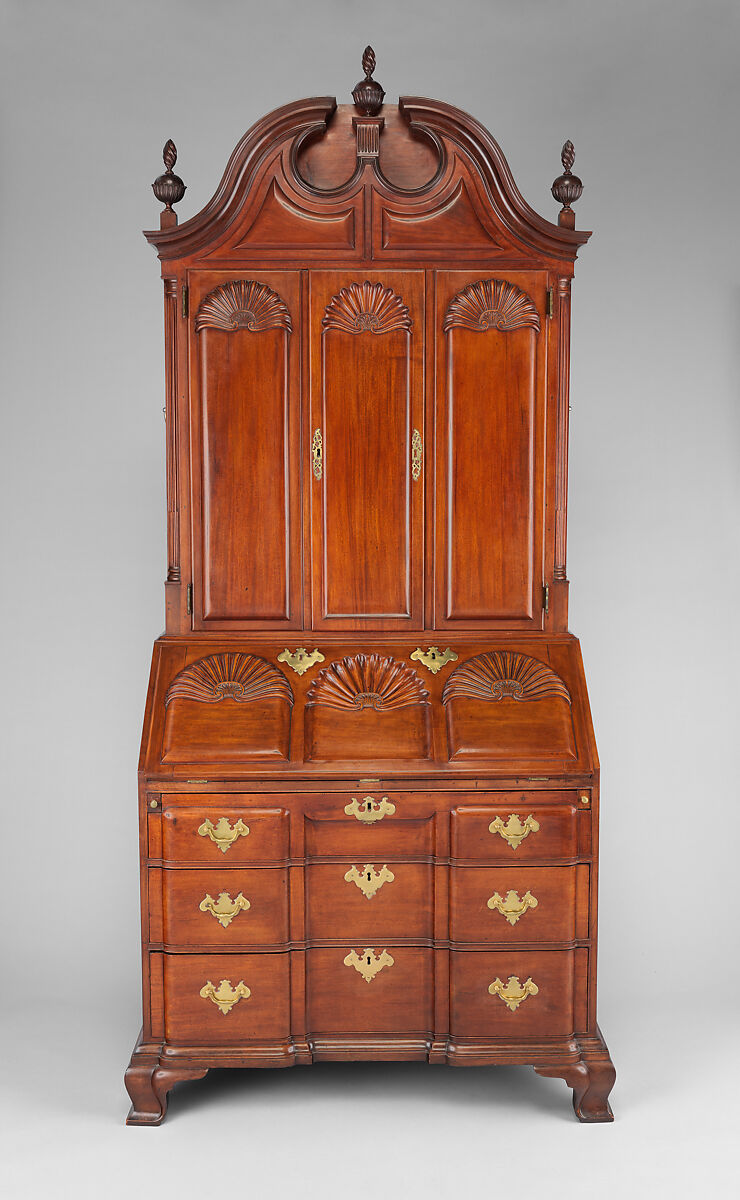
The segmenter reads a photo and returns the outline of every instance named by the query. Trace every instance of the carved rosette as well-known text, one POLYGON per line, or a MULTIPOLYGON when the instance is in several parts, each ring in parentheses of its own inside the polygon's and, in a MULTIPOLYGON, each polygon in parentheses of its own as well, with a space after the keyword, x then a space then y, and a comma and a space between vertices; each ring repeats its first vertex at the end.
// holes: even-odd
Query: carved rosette
POLYGON ((571 704, 570 692, 558 675, 550 668, 540 661, 513 651, 497 651, 482 654, 464 662, 452 672, 444 688, 442 697, 444 704, 455 698, 465 697, 492 702, 508 699, 520 702, 530 702, 558 696, 571 704))
POLYGON ((508 281, 495 279, 486 279, 472 283, 455 295, 449 305, 445 317, 443 328, 445 333, 457 326, 479 332, 494 329, 506 332, 522 328, 540 329, 540 318, 533 301, 523 290, 508 281))
POLYGON ((367 656, 360 654, 337 661, 320 671, 307 693, 306 706, 321 705, 343 710, 356 710, 371 709, 381 712, 412 706, 428 704, 429 696, 416 672, 394 658, 374 654, 367 656))
POLYGON ((260 332, 273 329, 283 329, 290 332, 292 328, 290 313, 283 299, 266 285, 252 280, 234 280, 221 285, 209 293, 201 303, 195 318, 196 332, 209 328, 226 331, 247 330, 253 332, 260 332))
POLYGON ((322 323, 324 330, 337 330, 354 334, 369 333, 380 335, 396 330, 411 331, 412 322, 408 308, 394 291, 378 282, 372 283, 366 280, 363 284, 353 283, 334 296, 325 311, 322 323))
POLYGON ((232 699, 239 703, 251 703, 280 697, 292 706, 293 702, 293 693, 285 676, 267 661, 254 655, 234 652, 212 655, 198 660, 179 673, 171 683, 165 698, 165 708, 175 699, 192 700, 205 703, 217 703, 226 699, 232 699))

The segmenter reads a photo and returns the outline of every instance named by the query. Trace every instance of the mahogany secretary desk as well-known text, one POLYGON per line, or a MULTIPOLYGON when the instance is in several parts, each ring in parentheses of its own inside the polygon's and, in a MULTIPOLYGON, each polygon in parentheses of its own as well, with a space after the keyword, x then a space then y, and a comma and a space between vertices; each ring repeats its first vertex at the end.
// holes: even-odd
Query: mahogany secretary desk
POLYGON ((257 123, 238 144, 212 201, 181 226, 172 207, 185 192, 171 141, 153 191, 165 205, 159 230, 146 235, 161 259, 165 301, 168 551, 165 633, 154 645, 139 769, 144 1025, 126 1073, 131 1124, 159 1124, 172 1086, 216 1067, 279 1067, 331 1060, 414 1060, 453 1065, 524 1064, 567 1081, 581 1121, 608 1121, 615 1071, 595 1019, 599 769, 580 650, 567 625, 566 530, 570 287, 577 251, 590 235, 576 229, 571 203, 582 193, 568 142, 552 193, 562 205, 557 226, 537 215, 520 196, 499 146, 476 120, 444 103, 411 97, 386 106, 369 46, 350 106, 324 96, 286 105, 257 123))

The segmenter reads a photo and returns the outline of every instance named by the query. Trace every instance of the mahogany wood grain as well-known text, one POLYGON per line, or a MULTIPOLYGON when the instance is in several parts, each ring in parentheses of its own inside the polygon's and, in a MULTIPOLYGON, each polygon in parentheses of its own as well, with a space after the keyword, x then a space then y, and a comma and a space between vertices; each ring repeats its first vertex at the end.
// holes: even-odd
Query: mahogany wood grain
MULTIPOLYGON (((361 857, 366 861, 374 861, 379 858, 415 858, 432 856, 434 845, 434 822, 431 814, 423 819, 404 818, 401 814, 401 799, 397 801, 396 812, 368 825, 343 814, 349 798, 344 793, 336 797, 337 818, 308 817, 306 821, 306 852, 308 856, 361 857)), ((391 803, 397 798, 390 792, 391 803)), ((383 797, 377 795, 376 803, 383 797)))
POLYGON ((306 868, 306 935, 308 939, 316 939, 341 937, 368 944, 378 940, 398 938, 420 938, 432 940, 433 932, 433 869, 431 864, 394 862, 388 865, 381 859, 373 863, 368 859, 356 859, 327 864, 312 864, 306 868), (344 877, 353 868, 366 880, 368 866, 372 882, 385 866, 393 876, 392 880, 383 882, 374 894, 367 896, 355 882, 344 877))
POLYGON ((222 951, 256 944, 287 943, 289 939, 288 916, 288 889, 287 868, 227 869, 220 866, 201 870, 166 870, 162 872, 163 914, 163 941, 168 947, 209 946, 222 951), (216 905, 221 893, 226 893, 232 902, 240 895, 249 902, 249 908, 238 910, 225 927, 210 910, 202 911, 200 905, 209 895, 216 905))
POLYGON ((272 862, 286 858, 288 850, 288 813, 282 809, 246 809, 235 807, 233 796, 224 796, 223 801, 210 808, 165 808, 162 814, 164 860, 170 862, 203 863, 221 868, 251 862, 272 862), (236 836, 224 850, 209 836, 198 832, 207 820, 217 833, 220 818, 224 818, 233 832, 237 822, 241 820, 248 830, 248 834, 236 836))
POLYGON ((566 942, 588 934, 576 929, 577 902, 584 908, 587 926, 588 868, 584 867, 585 877, 579 880, 576 873, 582 868, 556 867, 518 867, 457 867, 450 871, 450 938, 456 942, 493 942, 497 943, 566 942), (503 904, 511 890, 516 893, 515 904, 528 895, 537 902, 535 906, 525 908, 513 924, 500 909, 489 907, 488 901, 497 894, 503 904))
POLYGON ((512 795, 509 804, 492 807, 459 807, 451 813, 451 855, 454 860, 481 860, 508 865, 516 863, 548 862, 574 859, 578 851, 578 813, 574 805, 538 806, 532 794, 521 793, 512 795), (499 832, 492 832, 490 827, 498 818, 507 830, 512 816, 518 817, 521 825, 525 825, 528 816, 533 817, 539 828, 535 830, 533 826, 518 844, 513 845, 499 832))
POLYGON ((325 1033, 405 1033, 429 1031, 433 1023, 433 974, 432 951, 428 949, 378 944, 372 946, 376 957, 385 949, 393 959, 393 964, 385 967, 368 982, 351 966, 345 965, 344 959, 353 950, 360 956, 366 947, 348 941, 344 947, 312 949, 307 952, 307 1015, 309 1035, 325 1033))
POLYGON ((452 951, 450 955, 450 1030, 452 1035, 463 1037, 518 1038, 568 1035, 574 1032, 574 955, 572 951, 554 950, 527 951, 512 947, 502 951, 452 951), (513 1012, 500 996, 489 992, 489 986, 499 979, 505 988, 512 975, 523 985, 529 980, 538 988, 537 994, 528 995, 513 1012))
POLYGON ((274 1040, 290 1034, 289 1003, 289 957, 287 953, 253 953, 249 954, 164 954, 165 1014, 165 1037, 168 1043, 210 1045, 235 1044, 263 1039, 274 1040), (222 980, 227 980, 233 990, 242 982, 252 993, 246 998, 238 999, 230 1011, 222 1012, 212 1000, 201 996, 201 991, 210 981, 217 990, 222 980))

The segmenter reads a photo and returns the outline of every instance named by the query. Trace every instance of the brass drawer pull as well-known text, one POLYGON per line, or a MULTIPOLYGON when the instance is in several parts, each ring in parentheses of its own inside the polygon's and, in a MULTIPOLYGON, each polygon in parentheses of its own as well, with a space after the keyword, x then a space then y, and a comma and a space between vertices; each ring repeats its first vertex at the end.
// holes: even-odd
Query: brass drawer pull
POLYGON ((225 929, 240 911, 247 911, 251 906, 249 900, 245 898, 241 892, 232 901, 228 893, 222 891, 215 902, 208 893, 199 904, 199 910, 204 913, 210 913, 225 929))
POLYGON ((200 836, 209 838, 225 854, 238 837, 245 837, 249 835, 251 829, 239 818, 232 828, 227 818, 221 817, 215 826, 207 817, 196 831, 200 836))
POLYGON ((530 813, 523 823, 517 814, 511 814, 505 824, 498 816, 489 826, 489 831, 494 834, 498 833, 513 849, 517 849, 530 832, 537 832, 540 828, 539 822, 530 813))
POLYGON ((504 899, 497 891, 487 902, 488 908, 499 912, 513 927, 520 918, 527 910, 538 906, 538 901, 528 890, 521 899, 516 891, 509 890, 504 899))
POLYGON ((314 432, 312 439, 311 453, 312 459, 312 468, 314 476, 319 482, 322 478, 323 470, 323 442, 321 429, 317 428, 314 432))
POLYGON ((536 996, 540 989, 529 977, 522 986, 518 976, 510 976, 505 986, 499 978, 490 984, 488 990, 491 995, 498 995, 513 1013, 519 1006, 528 996, 536 996))
POLYGON ((375 871, 373 864, 365 864, 360 872, 354 865, 343 875, 346 882, 355 883, 368 900, 374 897, 384 883, 394 881, 395 877, 394 873, 388 869, 387 865, 383 865, 379 872, 375 871))
POLYGON ((294 672, 301 676, 318 662, 325 662, 325 657, 318 649, 308 652, 305 647, 299 647, 293 653, 286 647, 277 657, 277 661, 286 663, 294 672))
POLYGON ((368 984, 384 967, 394 966, 394 958, 384 949, 377 957, 374 948, 365 948, 360 956, 353 949, 344 959, 344 965, 354 968, 368 984))
POLYGON ((374 796, 365 796, 360 803, 357 798, 353 798, 351 803, 345 806, 344 811, 346 815, 353 816, 359 821, 367 824, 376 822, 383 819, 387 815, 393 815, 396 810, 396 806, 388 800, 387 796, 382 797, 379 803, 375 803, 374 796))
POLYGON ((249 999, 251 995, 250 988, 241 981, 234 988, 228 979, 222 979, 217 987, 209 980, 200 991, 200 996, 205 999, 210 999, 224 1015, 228 1014, 235 1005, 242 999, 249 999))
POLYGON ((458 655, 448 647, 442 653, 437 646, 431 646, 425 653, 420 647, 413 651, 410 656, 411 660, 419 661, 433 674, 437 674, 447 663, 458 660, 458 655))
POLYGON ((420 478, 423 458, 423 445, 421 436, 418 430, 414 429, 412 434, 411 455, 411 467, 413 480, 416 481, 420 478))

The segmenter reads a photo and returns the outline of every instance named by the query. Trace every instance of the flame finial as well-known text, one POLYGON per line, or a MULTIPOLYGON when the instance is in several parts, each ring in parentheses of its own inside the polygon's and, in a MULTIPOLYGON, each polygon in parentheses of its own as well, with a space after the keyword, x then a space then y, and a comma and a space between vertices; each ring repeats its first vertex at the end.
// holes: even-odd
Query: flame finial
POLYGON ((177 219, 172 205, 180 201, 183 197, 186 190, 186 186, 180 177, 173 173, 173 169, 177 160, 177 150, 174 142, 169 138, 163 149, 163 161, 166 169, 165 173, 157 178, 152 185, 155 196, 165 207, 161 215, 164 225, 176 223, 177 219))
POLYGON ((559 225, 571 228, 575 228, 575 216, 571 207, 580 197, 583 191, 583 182, 571 172, 575 159, 575 150, 572 142, 568 139, 564 144, 561 151, 561 160, 564 171, 554 182, 551 189, 553 197, 563 205, 559 215, 559 225))
POLYGON ((380 84, 372 78, 376 63, 376 58, 373 48, 368 45, 363 52, 362 61, 362 68, 364 72, 364 79, 357 83, 352 93, 355 106, 360 113, 365 116, 375 116, 380 111, 385 94, 384 90, 380 84))

